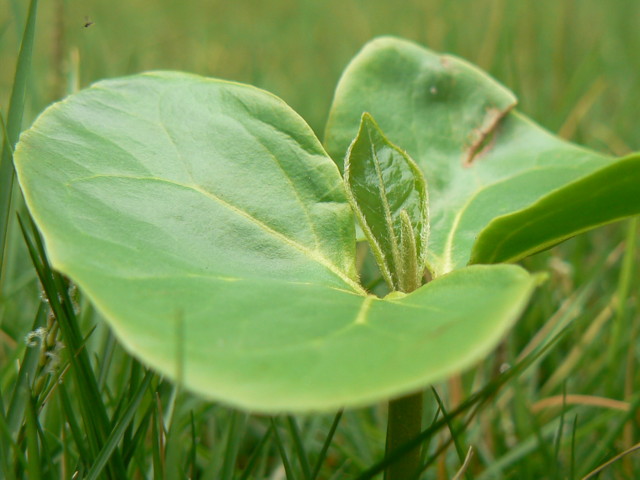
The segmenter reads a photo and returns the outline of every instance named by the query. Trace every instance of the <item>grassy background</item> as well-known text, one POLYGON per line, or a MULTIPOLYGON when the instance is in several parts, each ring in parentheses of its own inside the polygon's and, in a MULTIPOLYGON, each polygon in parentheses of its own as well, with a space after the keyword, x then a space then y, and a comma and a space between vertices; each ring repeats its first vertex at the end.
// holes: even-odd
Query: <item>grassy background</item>
MULTIPOLYGON (((295 0, 226 2, 222 1, 137 0, 104 2, 72 0, 55 0, 41 3, 28 119, 66 91, 69 78, 83 87, 96 80, 151 69, 176 69, 255 84, 279 95, 303 115, 315 129, 321 131, 336 81, 346 63, 364 43, 376 35, 393 34, 413 39, 435 50, 461 55, 489 72, 518 94, 522 110, 555 132, 565 126, 564 135, 617 153, 640 148, 639 124, 634 121, 637 110, 640 36, 636 33, 640 19, 640 4, 634 0, 555 0, 522 1, 494 0, 409 0, 400 5, 384 0, 295 0), (95 23, 84 29, 85 16, 95 23)), ((12 81, 13 65, 26 8, 25 1, 5 0, 10 8, 0 10, 0 90, 4 101, 12 81)))
MULTIPOLYGON (((367 40, 379 34, 395 34, 418 41, 435 50, 457 54, 483 67, 520 97, 520 109, 546 127, 576 142, 617 155, 640 150, 640 34, 640 3, 636 0, 548 0, 528 1, 488 0, 408 0, 402 3, 378 0, 191 1, 165 0, 94 1, 54 0, 40 4, 33 62, 23 123, 26 127, 47 104, 98 79, 153 69, 177 69, 251 83, 280 95, 321 134, 335 84, 346 63, 367 40), (95 24, 85 28, 85 15, 95 24)), ((48 306, 39 301, 40 288, 16 221, 12 222, 4 279, 0 295, 0 478, 68 478, 77 469, 87 476, 104 451, 112 454, 103 475, 116 479, 124 472, 134 478, 241 478, 257 450, 256 466, 248 478, 286 478, 277 438, 281 437, 295 478, 304 478, 304 457, 323 460, 319 478, 355 478, 382 457, 385 409, 380 406, 344 414, 326 458, 320 453, 333 417, 278 418, 275 431, 269 419, 251 417, 194 398, 151 376, 151 387, 136 396, 143 384, 144 369, 123 352, 99 322, 96 330, 91 308, 80 301, 79 314, 61 311, 89 337, 85 367, 62 356, 62 364, 50 365, 57 333, 43 350, 25 348, 24 337, 36 320, 46 325, 48 306), (34 363, 16 420, 9 418, 10 404, 28 360, 34 363), (121 426, 125 433, 109 444, 109 433, 121 426), (62 375, 65 387, 55 387, 62 375)), ((525 262, 529 269, 551 271, 550 281, 539 291, 527 313, 504 344, 488 360, 456 381, 436 386, 446 405, 453 409, 532 347, 544 345, 566 324, 571 328, 537 361, 522 374, 510 378, 497 397, 484 396, 486 403, 463 429, 464 414, 452 423, 460 452, 472 445, 476 451, 466 478, 577 478, 640 441, 635 408, 638 403, 638 313, 637 223, 627 222, 582 236, 525 262)), ((5 120, 15 64, 27 9, 26 1, 4 0, 0 7, 0 112, 5 120)), ((425 454, 431 465, 424 478, 451 478, 461 464, 459 452, 452 446, 438 452, 451 436, 447 425, 432 436, 425 454)), ((599 478, 633 478, 640 470, 640 462, 631 454, 605 470, 599 478)), ((63 280, 52 277, 50 289, 67 291, 63 280)), ((436 413, 435 400, 429 396, 427 410, 436 413)))

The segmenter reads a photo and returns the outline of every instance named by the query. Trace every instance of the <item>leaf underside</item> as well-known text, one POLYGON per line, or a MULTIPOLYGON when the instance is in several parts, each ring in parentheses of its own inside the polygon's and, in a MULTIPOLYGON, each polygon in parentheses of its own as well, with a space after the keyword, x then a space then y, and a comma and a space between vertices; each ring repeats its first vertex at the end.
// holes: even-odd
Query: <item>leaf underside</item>
POLYGON ((640 159, 637 155, 615 160, 558 139, 513 110, 516 100, 513 94, 477 68, 458 58, 435 54, 406 40, 384 37, 370 42, 350 63, 339 82, 325 132, 325 146, 340 167, 351 140, 358 130, 359 119, 363 112, 371 113, 391 142, 406 150, 421 168, 429 187, 431 225, 428 264, 435 277, 472 263, 493 263, 515 261, 549 247, 578 233, 640 212, 640 196, 636 193, 640 178, 640 159))
POLYGON ((338 170, 304 121, 278 98, 252 87, 179 73, 158 72, 101 82, 48 108, 22 137, 15 154, 17 174, 30 211, 42 232, 52 265, 77 283, 130 351, 152 367, 208 398, 260 412, 321 411, 363 405, 413 391, 470 365, 492 349, 523 308, 536 281, 518 266, 471 267, 441 278, 411 294, 384 300, 367 294, 359 285, 354 265, 355 242, 352 215, 338 170))

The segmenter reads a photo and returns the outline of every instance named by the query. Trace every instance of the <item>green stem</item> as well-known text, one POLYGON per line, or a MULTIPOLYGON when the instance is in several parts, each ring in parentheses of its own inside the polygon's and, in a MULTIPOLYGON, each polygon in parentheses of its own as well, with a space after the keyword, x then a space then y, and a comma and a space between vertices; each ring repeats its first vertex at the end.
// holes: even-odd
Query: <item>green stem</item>
MULTIPOLYGON (((422 427, 423 393, 419 392, 390 401, 388 408, 388 419, 386 445, 386 456, 391 455, 405 444, 419 435, 422 427)), ((405 454, 389 465, 385 472, 385 480, 411 480, 417 477, 421 464, 421 447, 419 446, 405 454)))
MULTIPOLYGON (((421 433, 423 408, 423 393, 419 392, 390 401, 388 408, 388 420, 385 456, 391 460, 396 451, 415 438, 421 433)), ((401 222, 400 243, 401 259, 393 266, 398 278, 398 290, 407 293, 411 293, 420 287, 424 270, 424 264, 420 265, 417 252, 415 233, 407 213, 404 209, 400 214, 401 222)), ((385 480, 415 480, 419 475, 421 464, 421 443, 418 446, 394 459, 385 470, 385 480)))

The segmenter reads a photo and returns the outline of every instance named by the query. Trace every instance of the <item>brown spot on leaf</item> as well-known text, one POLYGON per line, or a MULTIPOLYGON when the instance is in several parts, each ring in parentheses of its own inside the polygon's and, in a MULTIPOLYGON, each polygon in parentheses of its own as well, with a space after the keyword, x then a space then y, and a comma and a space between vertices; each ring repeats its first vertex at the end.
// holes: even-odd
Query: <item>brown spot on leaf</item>
POLYGON ((495 134, 500 122, 512 109, 515 105, 515 102, 502 109, 492 107, 486 108, 486 113, 480 126, 472 130, 469 135, 469 142, 464 151, 462 161, 464 167, 470 167, 476 160, 490 151, 493 147, 495 143, 495 134))

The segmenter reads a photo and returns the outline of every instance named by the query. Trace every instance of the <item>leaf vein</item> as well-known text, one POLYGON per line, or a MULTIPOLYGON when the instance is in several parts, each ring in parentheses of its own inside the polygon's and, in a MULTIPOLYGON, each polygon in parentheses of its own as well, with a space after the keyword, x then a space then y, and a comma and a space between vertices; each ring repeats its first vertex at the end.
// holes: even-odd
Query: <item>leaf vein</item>
POLYGON ((311 249, 278 231, 274 229, 248 212, 230 203, 211 192, 207 191, 196 185, 188 185, 172 180, 155 177, 142 177, 118 174, 98 174, 88 177, 78 178, 71 181, 66 185, 69 186, 74 183, 102 178, 119 178, 132 180, 149 181, 155 181, 169 184, 194 191, 202 195, 238 215, 244 218, 268 234, 278 239, 291 247, 296 249, 337 276, 358 293, 365 294, 364 289, 354 280, 349 275, 328 259, 319 251, 311 249))

